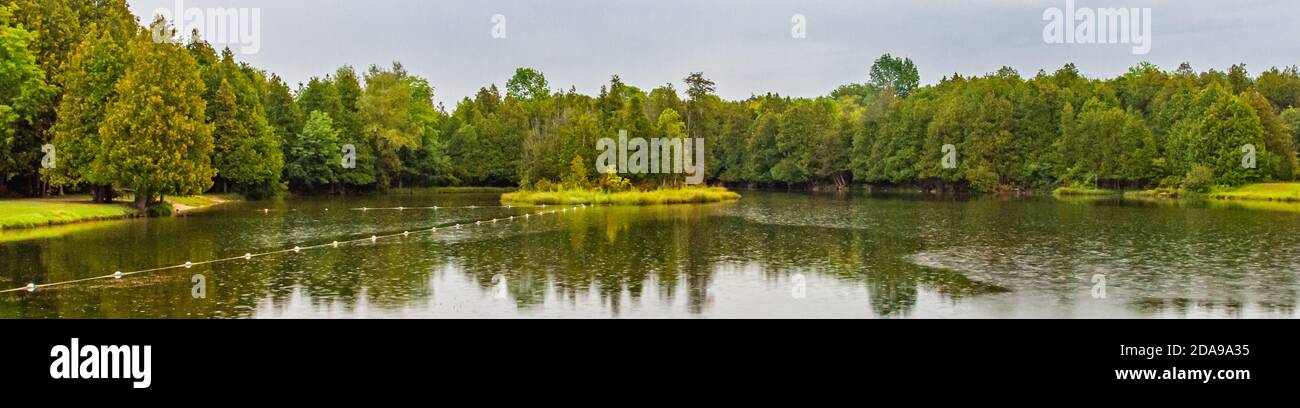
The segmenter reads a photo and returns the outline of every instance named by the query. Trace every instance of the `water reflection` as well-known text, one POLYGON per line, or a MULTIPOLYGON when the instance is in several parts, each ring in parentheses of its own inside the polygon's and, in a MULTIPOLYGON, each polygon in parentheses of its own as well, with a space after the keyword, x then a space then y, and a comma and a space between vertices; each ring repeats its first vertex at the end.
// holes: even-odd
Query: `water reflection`
MULTIPOLYGON (((1300 246, 1290 237, 1300 223, 1293 213, 1156 205, 1120 200, 1063 201, 1039 198, 829 195, 750 192, 738 203, 681 206, 604 207, 355 245, 21 294, 0 295, 0 317, 406 318, 415 317, 1294 317, 1300 246), (1107 276, 1107 298, 1095 300, 1090 293, 1094 273, 1107 276), (191 297, 193 273, 206 276, 206 298, 191 297)), ((49 282, 354 238, 403 230, 424 230, 433 225, 523 214, 527 209, 448 209, 436 211, 351 211, 358 207, 491 205, 495 194, 429 194, 340 199, 298 198, 269 202, 239 203, 191 217, 124 222, 48 238, 0 243, 0 283, 9 288, 31 281, 49 282)))

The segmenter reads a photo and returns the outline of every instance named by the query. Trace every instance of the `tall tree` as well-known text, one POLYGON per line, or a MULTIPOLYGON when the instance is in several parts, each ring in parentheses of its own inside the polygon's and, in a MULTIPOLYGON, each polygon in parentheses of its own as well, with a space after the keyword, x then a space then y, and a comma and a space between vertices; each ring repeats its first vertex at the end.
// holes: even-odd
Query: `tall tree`
POLYGON ((870 84, 879 89, 892 89, 898 96, 907 97, 919 87, 919 73, 914 63, 908 58, 896 58, 888 54, 884 54, 875 61, 870 70, 870 84))
POLYGON ((89 185, 94 202, 107 202, 113 199, 112 189, 103 175, 94 171, 94 163, 102 153, 99 129, 104 119, 105 108, 116 96, 115 85, 123 75, 129 63, 127 49, 130 41, 139 28, 123 2, 109 1, 100 17, 91 22, 81 42, 75 47, 62 68, 58 82, 63 84, 63 95, 57 108, 57 119, 50 130, 51 142, 56 148, 58 161, 53 169, 41 169, 50 184, 57 187, 89 185))
POLYGON ((339 141, 340 131, 334 128, 332 118, 323 111, 312 111, 300 135, 295 136, 287 146, 286 156, 289 160, 285 166, 285 176, 291 186, 306 191, 310 191, 323 186, 332 186, 337 180, 337 175, 342 158, 339 141))
POLYGON ((40 116, 46 108, 49 99, 55 90, 46 83, 46 77, 33 53, 29 51, 29 45, 35 40, 32 33, 14 24, 12 8, 0 7, 0 184, 19 174, 31 171, 34 164, 40 156, 40 116))
POLYGON ((400 155, 401 149, 414 149, 419 147, 426 132, 436 131, 436 114, 432 102, 432 89, 425 80, 409 75, 399 63, 395 63, 390 71, 372 67, 366 75, 366 87, 359 101, 360 114, 363 124, 363 132, 376 155, 377 161, 376 173, 379 188, 385 188, 397 181, 403 169, 400 155))
MULTIPOLYGON (((216 170, 212 168, 210 155, 213 149, 212 128, 205 120, 204 86, 196 61, 183 47, 170 42, 156 42, 148 32, 134 37, 130 43, 128 59, 132 62, 116 86, 118 97, 108 105, 100 132, 104 151, 95 171, 103 174, 109 183, 134 189, 136 209, 144 210, 150 201, 165 194, 191 194, 200 193, 211 187, 216 170)), ((162 19, 151 23, 150 32, 173 32, 162 19)))
POLYGON ((540 72, 531 68, 522 67, 517 69, 506 85, 507 95, 518 99, 529 100, 548 98, 550 94, 547 81, 544 75, 540 72))
POLYGON ((263 102, 266 94, 264 78, 261 72, 236 62, 232 51, 228 48, 223 50, 220 58, 215 64, 203 67, 204 77, 209 91, 206 95, 208 105, 214 107, 207 112, 208 119, 214 126, 214 139, 213 164, 218 171, 221 190, 226 192, 232 183, 241 193, 254 198, 262 198, 275 195, 283 188, 280 179, 283 169, 284 155, 274 128, 268 123, 263 102))
POLYGON ((1298 166, 1292 130, 1283 120, 1276 115, 1270 102, 1259 92, 1253 90, 1241 93, 1240 98, 1250 105, 1259 119, 1264 132, 1265 144, 1269 153, 1273 155, 1271 177, 1276 180, 1289 181, 1294 179, 1298 166))

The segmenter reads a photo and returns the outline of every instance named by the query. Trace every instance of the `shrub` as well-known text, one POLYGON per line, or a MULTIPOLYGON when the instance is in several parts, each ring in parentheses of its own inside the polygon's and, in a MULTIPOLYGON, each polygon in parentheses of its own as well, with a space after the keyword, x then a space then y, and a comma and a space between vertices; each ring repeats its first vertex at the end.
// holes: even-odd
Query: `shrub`
POLYGON ((1209 167, 1204 165, 1199 164, 1192 167, 1184 177, 1182 187, 1185 191, 1200 193, 1204 193, 1209 192, 1215 181, 1215 175, 1213 170, 1209 167))
POLYGON ((173 215, 173 207, 170 203, 164 202, 158 202, 148 205, 145 214, 149 217, 168 217, 173 215))
POLYGON ((549 180, 543 178, 536 181, 533 186, 533 191, 545 192, 550 191, 557 191, 557 186, 549 180))
POLYGON ((632 184, 629 180, 620 176, 611 168, 606 171, 601 177, 599 181, 599 189, 606 192, 624 192, 632 190, 632 184))

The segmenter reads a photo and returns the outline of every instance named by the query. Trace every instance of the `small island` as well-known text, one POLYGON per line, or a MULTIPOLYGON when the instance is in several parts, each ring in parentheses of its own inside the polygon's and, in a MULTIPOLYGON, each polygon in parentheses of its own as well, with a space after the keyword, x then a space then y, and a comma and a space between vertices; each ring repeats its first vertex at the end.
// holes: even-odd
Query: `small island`
POLYGON ((634 186, 632 181, 619 175, 610 168, 594 181, 588 180, 585 163, 580 156, 574 158, 561 184, 543 178, 534 183, 523 183, 519 191, 502 194, 501 203, 509 205, 621 205, 630 206, 724 202, 737 200, 742 196, 721 186, 695 186, 683 184, 677 178, 670 176, 658 176, 659 180, 645 180, 641 187, 634 186))
POLYGON ((721 187, 684 187, 664 187, 648 190, 634 190, 615 192, 593 189, 564 189, 548 191, 523 190, 502 195, 501 202, 507 204, 554 205, 588 204, 593 205, 653 205, 722 202, 739 200, 740 195, 721 187))

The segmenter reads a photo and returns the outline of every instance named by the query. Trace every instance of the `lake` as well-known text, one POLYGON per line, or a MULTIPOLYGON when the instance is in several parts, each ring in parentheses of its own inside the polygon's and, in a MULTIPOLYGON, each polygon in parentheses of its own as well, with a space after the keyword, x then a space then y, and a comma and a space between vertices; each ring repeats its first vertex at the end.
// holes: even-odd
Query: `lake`
POLYGON ((156 272, 0 295, 0 318, 478 318, 482 317, 589 318, 972 318, 1295 317, 1300 278, 1300 212, 1232 205, 1038 197, 817 194, 741 191, 745 198, 733 203, 644 207, 601 207, 507 220, 542 209, 481 207, 498 205, 498 194, 427 192, 344 198, 290 198, 260 202, 237 202, 185 217, 82 224, 71 231, 17 241, 0 239, 0 289, 184 264, 411 231, 411 235, 156 272), (499 222, 429 232, 430 227, 494 219, 499 222), (435 206, 456 208, 358 211, 352 208, 435 206))

